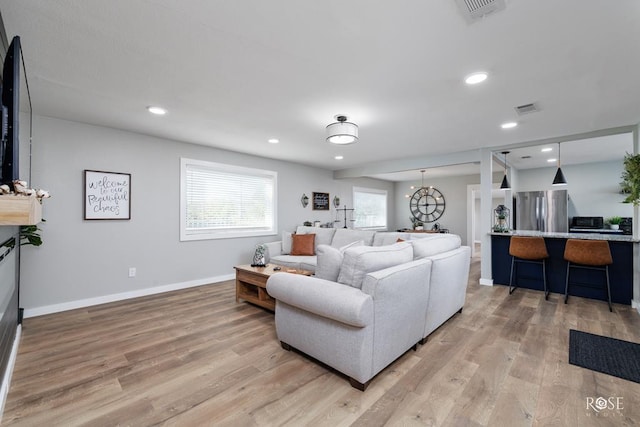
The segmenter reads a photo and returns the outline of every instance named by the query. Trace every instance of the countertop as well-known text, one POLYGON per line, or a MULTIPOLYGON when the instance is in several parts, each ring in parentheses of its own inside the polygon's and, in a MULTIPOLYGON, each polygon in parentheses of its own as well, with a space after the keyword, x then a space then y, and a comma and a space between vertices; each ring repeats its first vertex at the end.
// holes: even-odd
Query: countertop
POLYGON ((591 240, 601 240, 636 243, 640 242, 638 239, 634 239, 632 235, 609 234, 589 233, 546 232, 526 230, 513 230, 509 232, 490 232, 489 234, 497 236, 527 236, 553 238, 562 238, 567 239, 569 238, 591 240))

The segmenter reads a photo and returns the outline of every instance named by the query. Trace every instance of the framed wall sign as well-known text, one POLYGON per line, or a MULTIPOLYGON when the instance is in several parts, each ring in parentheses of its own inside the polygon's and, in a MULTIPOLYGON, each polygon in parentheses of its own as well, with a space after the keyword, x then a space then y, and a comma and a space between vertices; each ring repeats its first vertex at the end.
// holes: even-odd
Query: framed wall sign
POLYGON ((330 210, 330 204, 329 193, 313 192, 312 195, 312 210, 330 210))
POLYGON ((131 174, 99 171, 91 170, 84 170, 84 220, 107 220, 111 219, 120 220, 129 220, 131 217, 131 174))

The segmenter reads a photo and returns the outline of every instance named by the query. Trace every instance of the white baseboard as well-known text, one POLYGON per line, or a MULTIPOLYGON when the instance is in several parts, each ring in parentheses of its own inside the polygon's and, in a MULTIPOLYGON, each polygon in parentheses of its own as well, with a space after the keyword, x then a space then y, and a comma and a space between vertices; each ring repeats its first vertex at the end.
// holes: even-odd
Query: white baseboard
POLYGON ((489 286, 493 286, 493 279, 488 279, 480 278, 479 283, 480 285, 489 286))
POLYGON ((24 318, 28 318, 70 310, 134 298, 172 291, 214 283, 231 280, 235 278, 235 274, 225 275, 166 285, 155 287, 142 289, 121 293, 102 296, 93 298, 71 301, 63 303, 24 309, 24 318))
POLYGON ((16 359, 21 336, 21 325, 17 325, 16 334, 13 344, 8 363, 6 369, 5 376, 0 387, 0 423, 4 412, 4 408, 8 394, 12 376, 13 371, 16 359))

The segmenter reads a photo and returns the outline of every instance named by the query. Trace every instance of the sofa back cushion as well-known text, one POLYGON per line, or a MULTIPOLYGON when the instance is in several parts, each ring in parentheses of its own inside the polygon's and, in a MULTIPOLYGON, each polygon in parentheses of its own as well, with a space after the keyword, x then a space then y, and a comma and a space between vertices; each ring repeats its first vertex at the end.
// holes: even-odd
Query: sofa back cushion
POLYGON ((340 248, 345 246, 353 242, 362 240, 365 246, 371 246, 374 238, 375 231, 359 230, 347 229, 341 228, 336 230, 330 245, 335 248, 340 248))
POLYGON ((399 241, 407 241, 411 238, 410 233, 402 232, 376 232, 374 236, 373 242, 373 246, 381 246, 390 245, 395 243, 399 241))
POLYGON ((411 240, 413 247, 413 251, 414 259, 418 259, 432 256, 441 253, 456 249, 461 246, 461 240, 460 236, 453 234, 433 234, 413 240, 411 240))
POLYGON ((282 236, 282 250, 281 254, 286 255, 290 254, 292 247, 292 234, 291 232, 283 231, 282 236))
POLYGON ((340 270, 337 281, 340 283, 360 289, 365 276, 368 273, 376 271, 413 260, 413 249, 410 243, 405 242, 401 242, 392 245, 382 246, 362 246, 347 249, 344 253, 343 261, 340 270))
POLYGON ((296 234, 292 236, 292 246, 290 254, 293 255, 297 255, 310 256, 315 255, 315 245, 314 245, 316 234, 296 234))
POLYGON ((338 278, 343 260, 344 252, 349 248, 363 245, 363 241, 356 241, 358 242, 353 242, 341 248, 337 248, 327 245, 319 245, 317 251, 317 263, 315 271, 315 277, 336 282, 338 278))
POLYGON ((317 246, 323 244, 330 245, 335 232, 335 228, 327 228, 304 226, 298 226, 296 230, 296 234, 316 234, 314 248, 317 252, 317 246))

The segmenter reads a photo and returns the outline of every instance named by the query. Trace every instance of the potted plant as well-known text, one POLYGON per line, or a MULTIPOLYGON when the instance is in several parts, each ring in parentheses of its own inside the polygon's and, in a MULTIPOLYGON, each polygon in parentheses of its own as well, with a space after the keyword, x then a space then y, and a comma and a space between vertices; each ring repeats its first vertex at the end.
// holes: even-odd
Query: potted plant
POLYGON ((624 169, 621 178, 624 180, 620 183, 623 193, 628 194, 623 203, 632 203, 636 206, 640 205, 640 154, 633 155, 628 153, 625 156, 623 161, 624 169))
POLYGON ((607 223, 609 224, 610 228, 614 230, 618 230, 620 225, 622 221, 622 218, 619 216, 614 216, 607 219, 607 223))

